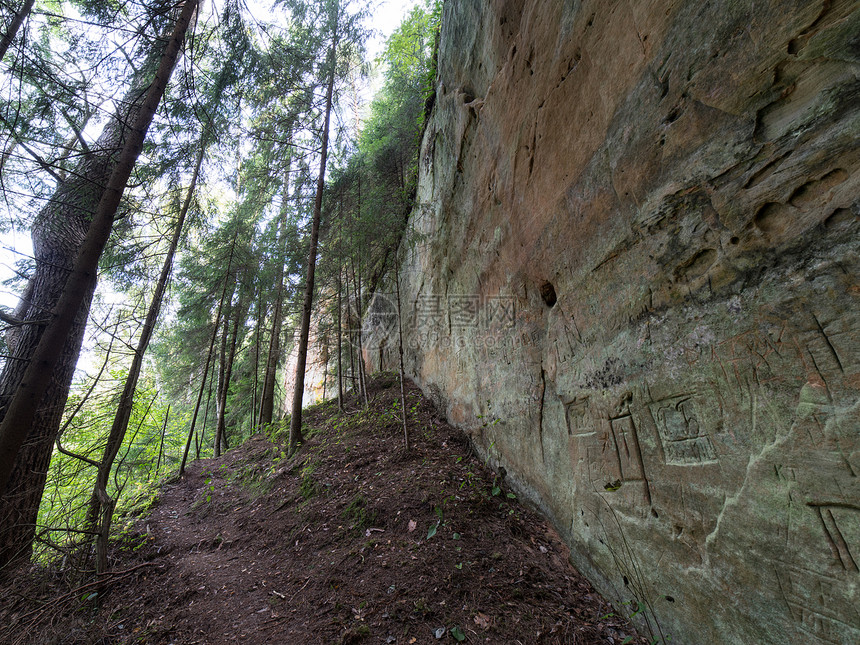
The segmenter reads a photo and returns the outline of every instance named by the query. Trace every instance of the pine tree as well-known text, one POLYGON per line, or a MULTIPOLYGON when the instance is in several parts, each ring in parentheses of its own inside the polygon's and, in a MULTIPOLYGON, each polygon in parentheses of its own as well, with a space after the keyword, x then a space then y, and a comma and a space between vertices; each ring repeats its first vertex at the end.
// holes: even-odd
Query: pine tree
POLYGON ((37 263, 29 291, 29 306, 21 318, 25 323, 11 350, 15 358, 8 361, 0 378, 0 400, 4 402, 0 430, 0 485, 4 494, 0 503, 0 566, 30 554, 36 519, 52 449, 78 355, 95 284, 98 262, 109 235, 116 210, 143 144, 144 138, 167 86, 197 6, 197 0, 185 0, 168 39, 151 52, 128 93, 121 110, 106 127, 97 144, 78 166, 75 173, 59 185, 53 201, 44 207, 34 223, 32 234, 37 263))

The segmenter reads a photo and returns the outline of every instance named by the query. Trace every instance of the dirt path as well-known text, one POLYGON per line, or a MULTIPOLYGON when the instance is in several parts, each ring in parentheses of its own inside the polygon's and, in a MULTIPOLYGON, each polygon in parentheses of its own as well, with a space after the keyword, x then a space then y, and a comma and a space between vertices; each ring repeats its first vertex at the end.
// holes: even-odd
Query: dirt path
MULTIPOLYGON (((397 416, 399 392, 391 378, 376 381, 369 410, 362 410, 355 401, 349 415, 337 415, 333 406, 314 409, 306 418, 314 433, 294 459, 285 459, 281 447, 259 436, 217 460, 200 461, 188 470, 186 478, 166 487, 150 516, 139 521, 114 556, 114 569, 131 573, 115 578, 99 606, 73 598, 35 613, 6 593, 0 600, 11 606, 0 618, 13 625, 0 635, 0 642, 64 643, 242 644, 453 643, 546 643, 619 645, 644 642, 569 565, 566 549, 546 523, 521 505, 473 456, 460 434, 437 419, 416 388, 410 388, 408 398, 414 447, 406 453, 397 416)), ((61 591, 56 585, 42 596, 47 600, 61 591)))

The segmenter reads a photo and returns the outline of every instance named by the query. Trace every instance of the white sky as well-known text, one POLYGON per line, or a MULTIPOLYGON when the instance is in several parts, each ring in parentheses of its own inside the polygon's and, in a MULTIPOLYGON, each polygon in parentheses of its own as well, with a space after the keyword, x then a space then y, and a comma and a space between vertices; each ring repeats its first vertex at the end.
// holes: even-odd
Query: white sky
POLYGON ((367 47, 369 60, 373 60, 381 51, 384 42, 400 23, 410 9, 417 4, 419 0, 382 0, 374 13, 371 26, 380 34, 368 42, 367 47))

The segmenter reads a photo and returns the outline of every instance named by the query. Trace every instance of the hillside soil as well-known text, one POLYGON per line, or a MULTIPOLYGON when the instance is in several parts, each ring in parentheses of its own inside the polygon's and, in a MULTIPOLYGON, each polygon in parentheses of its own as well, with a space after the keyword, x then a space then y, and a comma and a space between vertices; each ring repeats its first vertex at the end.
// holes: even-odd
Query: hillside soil
POLYGON ((295 456, 287 459, 282 436, 257 436, 220 458, 196 462, 181 479, 166 486, 149 512, 131 521, 111 551, 112 572, 99 581, 73 580, 65 570, 29 567, 0 589, 0 642, 68 645, 142 643, 183 645, 202 644, 494 643, 530 645, 538 643, 622 645, 647 642, 570 566, 566 549, 547 522, 528 509, 473 454, 465 437, 442 420, 411 383, 406 394, 412 449, 404 448, 398 381, 390 375, 377 378, 371 385, 369 406, 353 396, 341 414, 331 402, 306 411, 307 439, 295 456))

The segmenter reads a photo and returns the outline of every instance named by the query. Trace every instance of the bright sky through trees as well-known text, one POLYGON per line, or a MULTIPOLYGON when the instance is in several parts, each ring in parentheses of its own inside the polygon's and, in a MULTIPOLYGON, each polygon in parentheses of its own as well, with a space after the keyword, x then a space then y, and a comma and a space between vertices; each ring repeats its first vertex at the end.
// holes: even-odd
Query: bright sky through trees
MULTIPOLYGON (((366 44, 368 62, 373 63, 382 51, 386 40, 401 22, 411 8, 417 4, 418 0, 382 0, 372 6, 373 16, 369 25, 373 32, 366 44)), ((2 284, 14 275, 13 269, 17 261, 23 256, 32 256, 32 249, 29 230, 12 230, 0 233, 0 306, 14 309, 18 302, 19 294, 2 284)), ((270 10, 261 8, 270 3, 258 1, 247 3, 253 14, 263 17, 271 14, 270 10)), ((374 92, 378 75, 374 73, 361 96, 367 106, 374 92)), ((93 141, 98 137, 103 123, 98 122, 85 131, 85 137, 93 141)))

